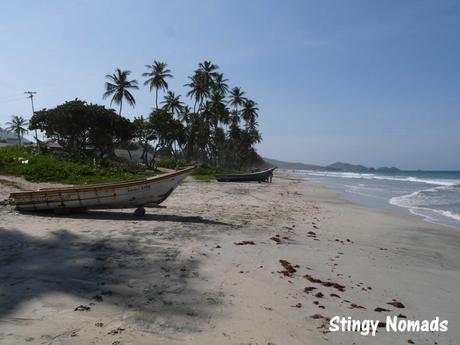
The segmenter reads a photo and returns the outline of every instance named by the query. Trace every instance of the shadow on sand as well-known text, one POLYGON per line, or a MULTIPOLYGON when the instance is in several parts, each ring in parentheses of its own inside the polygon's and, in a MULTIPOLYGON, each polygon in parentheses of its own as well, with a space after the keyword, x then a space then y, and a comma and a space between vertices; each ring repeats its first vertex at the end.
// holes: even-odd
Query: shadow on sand
MULTIPOLYGON (((183 327, 193 328, 196 320, 209 317, 209 311, 220 297, 211 291, 197 291, 189 286, 190 279, 202 279, 198 273, 200 262, 199 257, 181 256, 179 248, 162 245, 154 236, 148 239, 125 236, 118 238, 97 238, 78 235, 64 229, 52 232, 46 239, 27 235, 17 230, 0 228, 0 320, 6 318, 22 303, 32 299, 54 293, 71 295, 77 299, 79 304, 90 305, 94 302, 92 309, 97 308, 98 304, 108 303, 123 309, 133 311, 135 315, 131 321, 147 331, 155 331, 155 327, 161 327, 155 324, 156 317, 172 321, 182 317, 191 322, 182 322, 183 327), (213 303, 207 303, 210 297, 213 303)), ((57 305, 53 307, 58 310, 67 309, 72 312, 77 305, 57 305)), ((104 216, 105 212, 97 212, 93 217, 104 216)), ((168 327, 175 327, 173 322, 167 322, 168 327)), ((161 216, 150 216, 156 219, 161 216)))
POLYGON ((152 214, 148 213, 141 217, 136 217, 133 213, 114 210, 82 210, 78 211, 73 211, 66 213, 57 214, 52 211, 28 212, 21 212, 22 214, 31 216, 64 218, 98 220, 117 220, 124 221, 128 220, 143 221, 156 221, 163 222, 161 221, 172 222, 191 223, 209 225, 214 225, 233 226, 232 224, 204 218, 200 216, 185 216, 161 214, 152 214))

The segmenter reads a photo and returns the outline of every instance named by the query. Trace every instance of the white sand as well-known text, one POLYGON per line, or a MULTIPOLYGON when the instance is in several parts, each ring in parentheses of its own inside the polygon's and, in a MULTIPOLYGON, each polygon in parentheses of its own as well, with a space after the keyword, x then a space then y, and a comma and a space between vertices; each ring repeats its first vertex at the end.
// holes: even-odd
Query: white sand
MULTIPOLYGON (((67 216, 20 214, 8 207, 0 208, 0 344, 293 344, 406 344, 410 338, 416 344, 457 344, 460 337, 460 229, 429 224, 415 217, 362 207, 338 200, 337 194, 316 183, 275 176, 272 184, 197 182, 190 179, 180 186, 164 204, 166 208, 148 209, 146 218, 134 218, 131 210, 96 211, 67 216), (324 333, 323 319, 312 319, 310 315, 319 314, 326 317, 338 315, 375 319, 401 313, 411 319, 431 319, 436 316, 449 320, 449 331, 445 333, 386 333, 382 327, 374 338, 356 333, 324 333), (330 280, 346 286, 343 292, 304 279, 305 274, 324 280, 330 280), (283 276, 280 258, 299 266, 291 277, 283 276), (394 299, 402 302, 406 308, 399 309, 387 304, 394 299), (234 245, 243 240, 255 241, 255 245, 234 245), (89 311, 73 311, 80 305, 90 307, 89 311), (374 312, 375 307, 387 308, 392 312, 374 312), (269 238, 280 234, 280 245, 269 238), (350 309, 352 302, 367 309, 350 309), (304 287, 318 288, 307 295, 304 287), (325 297, 315 298, 316 292, 322 292, 325 297), (313 230, 317 236, 307 236, 313 230)), ((38 186, 2 175, 0 179, 0 198, 5 198, 11 190, 38 186)))

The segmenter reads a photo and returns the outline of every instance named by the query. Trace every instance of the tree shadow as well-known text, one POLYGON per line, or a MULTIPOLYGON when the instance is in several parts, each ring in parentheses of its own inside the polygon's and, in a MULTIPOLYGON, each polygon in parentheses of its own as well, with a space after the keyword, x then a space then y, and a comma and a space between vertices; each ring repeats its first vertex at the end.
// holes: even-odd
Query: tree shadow
MULTIPOLYGON (((94 239, 63 230, 54 231, 48 238, 33 237, 14 229, 0 228, 0 318, 8 317, 23 302, 52 293, 61 293, 74 296, 84 305, 94 309, 100 304, 108 303, 136 313, 131 321, 146 329, 153 326, 152 320, 158 317, 168 320, 182 318, 194 320, 208 318, 215 302, 220 299, 216 291, 198 291, 190 286, 190 280, 201 279, 198 269, 200 264, 198 257, 182 257, 178 248, 165 246, 152 238, 145 242, 133 237, 94 239)), ((182 329, 188 326, 190 331, 195 331, 195 322, 183 322, 182 329)), ((58 306, 73 310, 77 305, 58 306)), ((174 327, 174 322, 167 322, 168 327, 174 327)))
POLYGON ((162 214, 152 214, 148 213, 141 217, 134 216, 133 213, 120 211, 104 210, 88 210, 86 211, 73 211, 67 214, 56 214, 51 211, 41 212, 21 212, 24 214, 36 216, 79 219, 102 220, 117 220, 124 221, 128 220, 145 221, 173 222, 190 223, 209 225, 235 226, 233 224, 207 219, 200 216, 186 216, 162 214))

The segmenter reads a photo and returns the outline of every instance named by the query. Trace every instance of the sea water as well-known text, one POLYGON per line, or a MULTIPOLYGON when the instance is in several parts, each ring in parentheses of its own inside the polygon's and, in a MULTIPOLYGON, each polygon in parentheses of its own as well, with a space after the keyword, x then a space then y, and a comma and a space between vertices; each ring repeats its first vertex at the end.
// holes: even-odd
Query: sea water
POLYGON ((373 207, 382 207, 408 211, 423 218, 428 221, 456 226, 460 226, 460 171, 405 171, 386 173, 376 172, 372 173, 337 172, 323 171, 292 170, 292 174, 298 177, 307 177, 313 180, 320 181, 333 188, 343 192, 343 199, 373 207))

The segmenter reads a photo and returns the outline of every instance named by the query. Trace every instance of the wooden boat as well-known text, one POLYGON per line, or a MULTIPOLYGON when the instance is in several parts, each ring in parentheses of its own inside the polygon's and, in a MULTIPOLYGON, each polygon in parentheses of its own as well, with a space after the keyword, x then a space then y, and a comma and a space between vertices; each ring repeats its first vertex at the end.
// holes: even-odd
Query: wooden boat
POLYGON ((272 179, 273 171, 277 168, 271 168, 263 171, 241 174, 226 174, 216 175, 216 180, 220 182, 245 182, 249 181, 266 182, 271 182, 271 177, 272 179))
POLYGON ((135 216, 143 216, 145 212, 144 206, 154 206, 159 204, 167 198, 186 176, 190 174, 194 167, 189 167, 182 170, 172 172, 140 180, 127 181, 123 182, 86 185, 75 186, 63 188, 51 188, 41 189, 37 191, 29 191, 10 193, 10 201, 19 211, 36 211, 53 210, 57 212, 63 212, 75 209, 96 209, 127 208, 136 207, 135 216))

